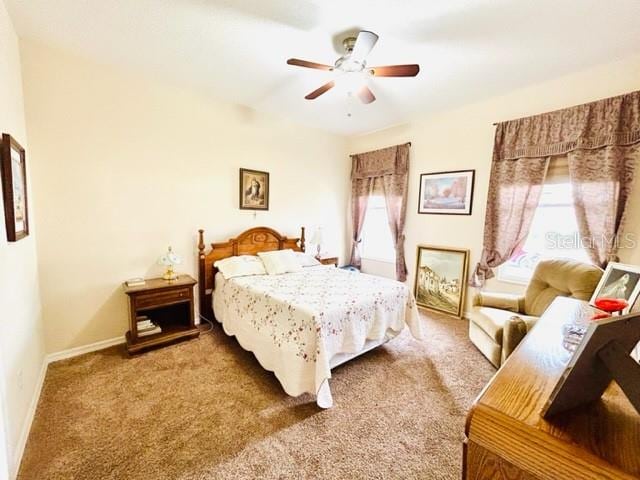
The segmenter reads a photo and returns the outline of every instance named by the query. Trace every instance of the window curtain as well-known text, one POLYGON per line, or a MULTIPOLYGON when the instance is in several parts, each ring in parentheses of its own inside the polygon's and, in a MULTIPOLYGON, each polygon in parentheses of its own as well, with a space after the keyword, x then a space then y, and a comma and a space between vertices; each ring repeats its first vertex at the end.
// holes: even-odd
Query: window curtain
POLYGON ((353 236, 352 241, 351 264, 360 267, 361 261, 359 246, 369 198, 375 190, 381 191, 384 196, 388 218, 396 255, 396 278, 400 281, 405 281, 407 276, 407 270, 404 251, 406 210, 409 166, 409 152, 410 144, 408 143, 370 152, 352 155, 352 224, 353 236))
POLYGON ((636 164, 640 153, 640 91, 548 113, 501 123, 496 126, 493 157, 486 214, 483 251, 472 282, 478 284, 478 278, 490 278, 494 276, 493 269, 506 262, 525 241, 537 206, 550 157, 566 156, 573 190, 575 208, 582 242, 594 263, 603 266, 609 261, 617 259, 619 236, 624 227, 626 210, 632 186, 636 164))

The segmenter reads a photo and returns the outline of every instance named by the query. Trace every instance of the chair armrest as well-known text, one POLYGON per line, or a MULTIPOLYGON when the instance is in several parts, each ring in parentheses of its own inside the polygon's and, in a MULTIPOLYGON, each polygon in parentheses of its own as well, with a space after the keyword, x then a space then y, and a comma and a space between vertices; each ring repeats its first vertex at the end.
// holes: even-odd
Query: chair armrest
POLYGON ((504 293, 493 293, 483 292, 478 294, 474 297, 473 304, 474 306, 478 306, 494 308, 511 311, 515 313, 523 312, 524 304, 524 296, 504 293))
POLYGON ((505 323, 503 331, 503 337, 501 359, 501 365, 509 357, 537 321, 537 317, 526 317, 526 321, 522 318, 520 316, 514 315, 505 323))

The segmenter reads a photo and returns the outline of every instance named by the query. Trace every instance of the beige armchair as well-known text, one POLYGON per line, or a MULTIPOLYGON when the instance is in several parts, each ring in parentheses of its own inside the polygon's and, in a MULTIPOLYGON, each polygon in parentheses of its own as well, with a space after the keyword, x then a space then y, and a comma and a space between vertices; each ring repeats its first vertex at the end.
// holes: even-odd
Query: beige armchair
POLYGON ((471 340, 484 355, 497 367, 505 361, 551 303, 557 296, 565 296, 589 301, 603 273, 599 267, 571 260, 546 260, 538 263, 524 295, 517 295, 497 293, 479 293, 473 300, 473 306, 469 314, 469 335, 471 340))

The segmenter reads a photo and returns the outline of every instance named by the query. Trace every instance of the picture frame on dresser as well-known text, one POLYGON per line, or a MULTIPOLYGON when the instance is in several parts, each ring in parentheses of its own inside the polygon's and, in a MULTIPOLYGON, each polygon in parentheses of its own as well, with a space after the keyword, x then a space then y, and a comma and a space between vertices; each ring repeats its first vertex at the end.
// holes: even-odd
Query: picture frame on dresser
POLYGON ((3 132, 0 148, 0 166, 2 185, 6 234, 8 242, 15 242, 29 235, 29 218, 28 211, 25 149, 10 135, 3 132))
POLYGON ((640 312, 593 321, 588 324, 582 340, 573 354, 563 373, 558 380, 542 411, 543 418, 549 418, 564 412, 595 401, 599 399, 614 379, 635 409, 640 415, 640 365, 630 355, 640 339, 640 312))
POLYGON ((596 300, 603 298, 609 298, 620 299, 625 301, 629 304, 621 313, 626 314, 633 310, 635 304, 640 294, 640 266, 631 265, 614 262, 609 262, 603 275, 590 300, 590 304, 595 306, 596 300))

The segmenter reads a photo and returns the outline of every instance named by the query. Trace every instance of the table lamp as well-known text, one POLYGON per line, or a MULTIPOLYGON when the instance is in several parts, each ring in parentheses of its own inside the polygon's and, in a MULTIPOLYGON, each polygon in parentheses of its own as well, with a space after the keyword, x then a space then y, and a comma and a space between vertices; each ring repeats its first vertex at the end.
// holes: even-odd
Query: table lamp
POLYGON ((174 266, 180 264, 182 261, 181 257, 173 252, 170 245, 167 252, 158 259, 158 264, 162 265, 167 267, 165 272, 162 278, 167 281, 176 280, 177 276, 174 270, 174 266))
POLYGON ((320 257, 321 247, 323 240, 322 230, 319 226, 319 228, 317 228, 313 236, 310 241, 310 243, 315 244, 317 249, 316 258, 319 259, 320 257))

